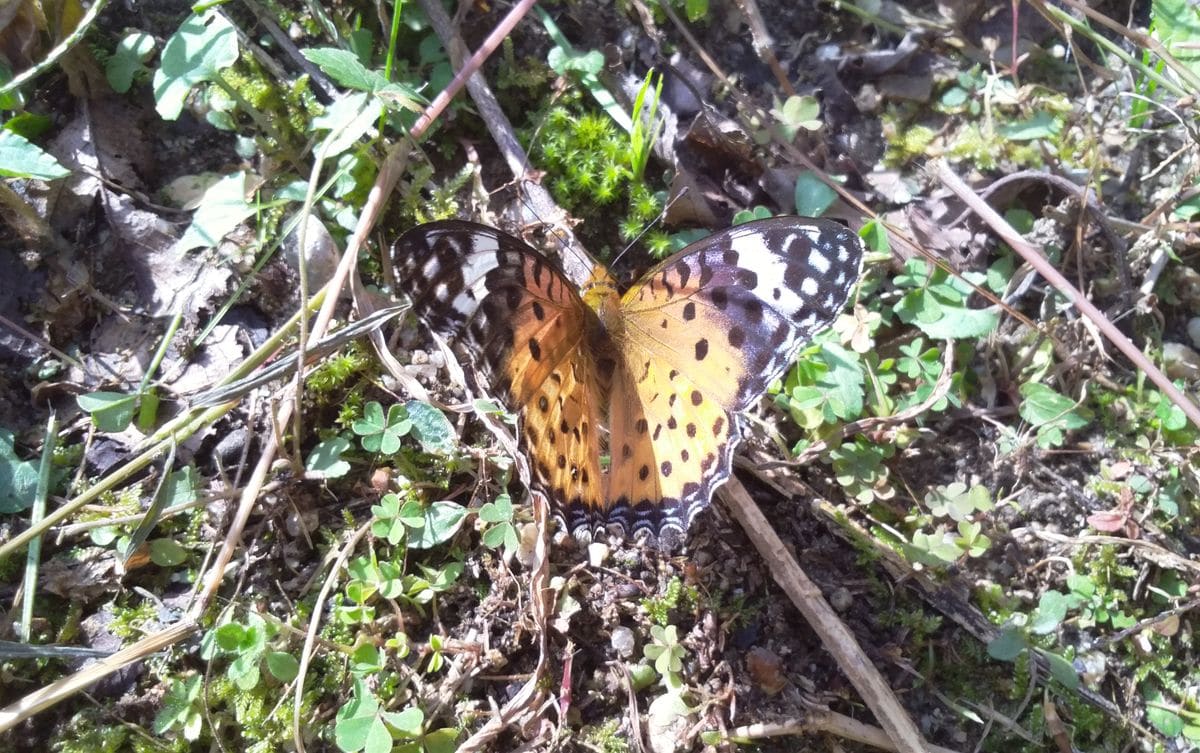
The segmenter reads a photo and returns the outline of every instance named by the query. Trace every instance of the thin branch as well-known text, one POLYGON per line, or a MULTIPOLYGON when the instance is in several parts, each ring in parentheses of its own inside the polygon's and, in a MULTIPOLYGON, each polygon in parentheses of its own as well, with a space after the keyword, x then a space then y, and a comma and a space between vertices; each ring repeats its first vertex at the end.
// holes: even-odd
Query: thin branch
POLYGON ((818 587, 808 578, 784 543, 743 486, 734 477, 719 489, 718 494, 746 531, 775 579, 801 613, 870 709, 897 750, 903 753, 919 753, 930 749, 883 677, 828 603, 818 587))
POLYGON ((1143 353, 1106 317, 1051 264, 1042 253, 1027 241, 960 178, 945 161, 940 160, 935 163, 934 172, 944 185, 975 211, 1006 243, 1073 304, 1079 311, 1175 404, 1185 413, 1195 426, 1200 427, 1200 408, 1180 391, 1152 361, 1143 353))

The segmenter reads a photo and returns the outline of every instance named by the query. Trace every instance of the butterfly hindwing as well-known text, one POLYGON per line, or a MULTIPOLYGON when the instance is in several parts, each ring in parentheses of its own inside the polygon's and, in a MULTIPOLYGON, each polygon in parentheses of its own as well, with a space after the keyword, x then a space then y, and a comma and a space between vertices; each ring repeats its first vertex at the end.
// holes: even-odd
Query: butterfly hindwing
POLYGON ((733 416, 691 379, 653 352, 631 345, 623 352, 632 359, 614 374, 613 394, 625 397, 613 400, 610 421, 610 456, 609 494, 612 506, 605 521, 631 533, 646 530, 660 537, 665 531, 682 535, 695 512, 708 502, 714 483, 728 475, 734 445, 730 440, 733 416))

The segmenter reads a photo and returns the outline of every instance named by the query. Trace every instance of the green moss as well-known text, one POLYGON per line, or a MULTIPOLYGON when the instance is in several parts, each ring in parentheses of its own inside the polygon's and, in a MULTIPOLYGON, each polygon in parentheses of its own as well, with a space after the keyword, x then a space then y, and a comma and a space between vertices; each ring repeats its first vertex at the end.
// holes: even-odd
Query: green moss
POLYGON ((109 627, 113 634, 123 639, 141 638, 144 634, 146 625, 157 619, 158 615, 156 606, 148 601, 143 601, 138 597, 140 602, 136 605, 131 607, 115 607, 113 611, 113 620, 109 627))
POLYGON ((997 166, 1002 155, 1004 144, 994 135, 986 136, 976 124, 972 123, 958 130, 950 140, 947 152, 948 156, 970 162, 979 169, 993 169, 997 166))
POLYGON ((378 367, 376 361, 365 353, 361 345, 356 342, 348 345, 345 349, 321 362, 306 379, 306 389, 318 396, 324 397, 336 390, 344 389, 354 377, 369 377, 378 367))
POLYGON ((302 77, 285 86, 277 83, 252 56, 242 55, 234 66, 221 72, 221 85, 209 88, 210 102, 214 108, 226 112, 253 110, 244 114, 252 117, 261 127, 264 151, 285 160, 291 159, 303 149, 311 129, 311 119, 322 110, 311 90, 307 77, 302 77))
POLYGON ((627 740, 619 734, 620 719, 610 719, 598 725, 587 726, 581 729, 580 734, 583 741, 592 749, 604 753, 627 753, 630 749, 627 740))
POLYGON ((926 151, 933 142, 938 133, 933 128, 919 124, 911 125, 898 124, 891 116, 884 116, 884 132, 889 135, 887 149, 884 159, 887 164, 894 166, 904 165, 914 159, 926 157, 926 151))
MULTIPOLYGON (((263 674, 264 680, 249 690, 242 690, 224 676, 215 675, 205 694, 214 718, 224 722, 220 725, 223 730, 235 730, 234 735, 223 738, 226 743, 239 750, 254 751, 273 751, 291 747, 293 704, 285 698, 286 687, 268 679, 269 675, 263 674), (228 718, 232 711, 232 721, 228 718)), ((320 691, 319 696, 323 698, 338 694, 338 688, 325 685, 319 681, 324 675, 325 663, 316 660, 311 668, 306 688, 320 691)), ((306 690, 301 708, 302 718, 308 718, 314 696, 306 690)))
POLYGON ((499 90, 518 89, 536 93, 545 89, 545 85, 553 79, 554 74, 542 61, 530 56, 525 57, 518 61, 514 53, 514 45, 511 37, 504 37, 501 53, 503 57, 504 63, 496 67, 496 85, 499 90))
POLYGON ((189 744, 181 738, 155 736, 130 724, 114 721, 110 711, 99 707, 89 706, 82 709, 64 724, 56 726, 47 741, 48 749, 60 753, 125 753, 132 751, 151 753, 182 753, 190 748, 189 744))
MULTIPOLYGON (((629 135, 617 128, 606 114, 589 111, 580 104, 575 94, 569 94, 540 118, 541 122, 531 133, 535 162, 545 167, 550 174, 547 184, 558 202, 586 220, 594 220, 597 226, 618 227, 622 240, 629 241, 641 234, 661 212, 664 198, 642 181, 634 179, 631 164, 632 147, 629 135)), ((660 252, 666 248, 666 241, 659 237, 656 247, 660 252)))
MULTIPOLYGON (((118 490, 110 490, 101 494, 98 499, 98 505, 91 510, 90 514, 86 512, 81 514, 79 519, 84 521, 138 513, 142 510, 140 502, 143 494, 143 488, 140 481, 118 490)), ((86 486, 90 487, 96 481, 92 478, 86 486)), ((87 490, 85 488, 77 491, 76 493, 87 490)))
POLYGON ((698 602, 699 596, 698 590, 693 586, 685 586, 679 577, 673 577, 668 583, 664 593, 659 596, 643 599, 640 604, 653 622, 664 626, 670 624, 670 614, 682 606, 686 608, 694 605, 698 602))

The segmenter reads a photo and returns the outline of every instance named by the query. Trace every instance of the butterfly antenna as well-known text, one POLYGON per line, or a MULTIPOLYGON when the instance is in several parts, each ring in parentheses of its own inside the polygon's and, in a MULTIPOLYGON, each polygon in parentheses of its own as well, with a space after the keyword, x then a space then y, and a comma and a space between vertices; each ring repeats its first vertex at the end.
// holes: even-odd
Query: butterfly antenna
POLYGON ((638 244, 647 233, 657 225, 661 224, 665 219, 666 214, 674 204, 684 197, 689 190, 687 186, 683 186, 677 194, 670 199, 654 220, 641 230, 637 236, 620 252, 616 255, 609 264, 610 269, 614 267, 619 259, 632 248, 638 244))

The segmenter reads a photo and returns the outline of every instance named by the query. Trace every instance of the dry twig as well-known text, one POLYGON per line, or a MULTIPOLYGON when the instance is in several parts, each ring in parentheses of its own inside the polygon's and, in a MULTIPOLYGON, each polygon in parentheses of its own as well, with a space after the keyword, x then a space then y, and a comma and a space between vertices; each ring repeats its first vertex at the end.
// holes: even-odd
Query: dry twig
POLYGON ((773 576, 805 618, 869 707, 897 750, 906 753, 919 753, 930 749, 913 722, 890 688, 813 582, 809 579, 744 487, 735 478, 731 478, 717 493, 737 518, 760 553, 773 576))
POLYGON ((986 224, 1053 286, 1060 292, 1111 342, 1137 367, 1175 404, 1185 413, 1195 426, 1200 427, 1200 408, 1180 391, 1134 344, 1051 264, 1039 250, 1035 248, 977 194, 942 160, 935 163, 934 172, 942 183, 977 213, 986 224))

